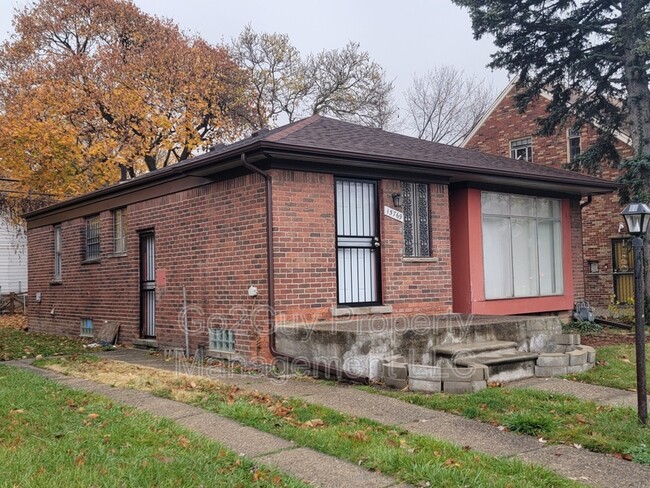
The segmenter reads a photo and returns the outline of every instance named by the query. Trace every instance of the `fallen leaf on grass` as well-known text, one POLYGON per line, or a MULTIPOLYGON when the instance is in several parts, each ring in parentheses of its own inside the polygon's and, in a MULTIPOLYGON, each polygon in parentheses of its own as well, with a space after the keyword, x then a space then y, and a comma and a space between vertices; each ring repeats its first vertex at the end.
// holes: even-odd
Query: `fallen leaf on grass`
POLYGON ((459 468, 461 467, 461 464, 457 461, 451 458, 449 458, 443 463, 445 466, 459 468))
POLYGON ((83 466, 85 463, 86 461, 85 456, 83 453, 78 456, 77 456, 75 460, 75 464, 78 466, 83 466))
POLYGON ((181 447, 186 448, 188 448, 190 445, 190 441, 187 437, 183 436, 181 436, 178 441, 178 443, 181 447))
POLYGON ((93 420, 99 418, 100 415, 95 413, 91 413, 89 414, 88 414, 87 418, 93 420))
POLYGON ((324 426, 325 424, 323 420, 316 418, 318 419, 313 419, 305 422, 302 424, 304 427, 311 428, 315 428, 324 426))

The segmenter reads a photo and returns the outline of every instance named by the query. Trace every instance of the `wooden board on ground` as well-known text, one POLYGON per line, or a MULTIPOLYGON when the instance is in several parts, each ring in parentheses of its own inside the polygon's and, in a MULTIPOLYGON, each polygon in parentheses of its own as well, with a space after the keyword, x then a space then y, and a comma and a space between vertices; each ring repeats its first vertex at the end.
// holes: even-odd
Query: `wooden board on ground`
POLYGON ((115 321, 105 321, 95 336, 96 341, 110 344, 114 344, 118 334, 119 328, 119 323, 115 321))

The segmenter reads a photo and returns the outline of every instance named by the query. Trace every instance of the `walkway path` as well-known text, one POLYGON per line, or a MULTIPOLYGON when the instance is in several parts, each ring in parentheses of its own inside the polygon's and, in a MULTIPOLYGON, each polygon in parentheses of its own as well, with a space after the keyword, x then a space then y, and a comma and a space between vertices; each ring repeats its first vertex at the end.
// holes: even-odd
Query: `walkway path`
MULTIPOLYGON (((617 459, 613 457, 563 445, 547 445, 539 442, 536 438, 502 431, 488 424, 406 403, 397 399, 365 392, 351 386, 327 384, 323 382, 292 380, 277 381, 266 377, 235 374, 213 368, 202 368, 181 363, 180 372, 206 376, 247 389, 288 397, 300 398, 311 403, 323 405, 345 413, 374 420, 384 424, 395 425, 414 433, 431 436, 495 456, 514 457, 544 466, 564 476, 597 486, 610 487, 644 487, 650 484, 650 468, 645 466, 617 459)), ((141 365, 175 371, 178 366, 172 361, 166 362, 143 351, 126 349, 108 353, 105 357, 141 365)), ((158 414, 168 412, 171 406, 159 409, 144 402, 142 393, 123 390, 117 390, 97 385, 97 391, 103 394, 107 391, 128 399, 132 396, 138 399, 133 404, 158 414)), ((233 447, 236 451, 246 453, 246 449, 253 449, 252 455, 260 455, 253 450, 261 446, 262 442, 251 442, 249 437, 244 439, 241 447, 233 447)), ((267 459, 280 462, 285 456, 270 453, 259 459, 267 464, 267 459)), ((90 383, 80 380, 68 379, 66 384, 76 387, 90 383)), ((212 430, 208 422, 195 421, 194 425, 207 430, 212 430)), ((280 469, 293 473, 286 464, 276 464, 280 469)), ((178 421, 190 427, 190 421, 181 416, 178 421)), ((278 449, 283 449, 285 441, 274 438, 273 442, 280 442, 278 449)), ((207 415, 201 410, 195 409, 194 416, 207 415)), ((324 474, 338 472, 328 468, 324 474)), ((382 486, 379 482, 366 486, 382 486)))
POLYGON ((584 400, 589 400, 602 405, 612 405, 627 406, 636 408, 637 404, 637 396, 636 392, 578 382, 559 378, 528 378, 507 384, 506 387, 511 388, 521 387, 532 388, 552 392, 572 395, 584 400))

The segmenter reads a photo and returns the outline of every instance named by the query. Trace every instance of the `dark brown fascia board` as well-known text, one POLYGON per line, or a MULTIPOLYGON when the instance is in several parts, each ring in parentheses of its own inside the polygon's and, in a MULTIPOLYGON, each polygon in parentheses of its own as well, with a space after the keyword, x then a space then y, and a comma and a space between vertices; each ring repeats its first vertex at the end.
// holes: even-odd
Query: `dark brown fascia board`
POLYGON ((279 148, 269 147, 263 143, 264 154, 276 159, 297 160, 325 166, 350 164, 352 161, 356 167, 377 171, 387 170, 397 173, 403 173, 410 172, 448 181, 482 181, 488 179, 496 183, 507 184, 511 186, 523 186, 532 185, 538 187, 544 183, 558 185, 565 189, 565 193, 582 195, 611 193, 621 187, 620 184, 590 177, 582 178, 574 178, 533 175, 526 175, 495 169, 476 168, 461 166, 457 169, 445 164, 433 163, 390 157, 370 156, 364 157, 356 153, 347 153, 347 157, 340 152, 308 148, 302 148, 296 152, 294 145, 290 149, 283 147, 279 148))

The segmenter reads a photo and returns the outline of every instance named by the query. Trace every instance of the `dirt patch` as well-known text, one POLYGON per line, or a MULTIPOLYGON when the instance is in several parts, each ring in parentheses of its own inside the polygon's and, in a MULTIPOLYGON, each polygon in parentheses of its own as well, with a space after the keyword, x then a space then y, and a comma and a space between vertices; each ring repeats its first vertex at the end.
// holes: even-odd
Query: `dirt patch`
POLYGON ((605 346, 613 345, 634 344, 635 340, 634 332, 625 331, 618 329, 605 328, 602 332, 598 333, 586 334, 581 336, 581 343, 595 348, 605 346))
POLYGON ((23 315, 15 315, 0 315, 0 328, 7 328, 21 330, 27 330, 27 317, 23 315))

